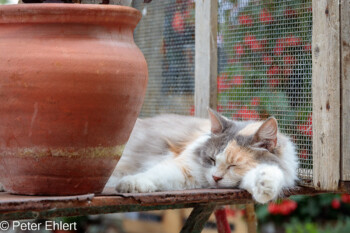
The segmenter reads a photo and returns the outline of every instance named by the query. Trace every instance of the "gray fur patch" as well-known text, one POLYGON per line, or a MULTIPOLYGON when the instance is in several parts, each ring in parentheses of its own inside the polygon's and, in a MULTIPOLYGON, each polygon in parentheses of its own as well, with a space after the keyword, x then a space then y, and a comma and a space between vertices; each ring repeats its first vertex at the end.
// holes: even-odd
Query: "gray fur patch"
POLYGON ((201 146, 196 149, 195 154, 197 155, 198 161, 202 166, 207 168, 214 165, 216 156, 224 151, 227 146, 232 140, 236 141, 238 146, 245 148, 249 153, 253 154, 255 159, 260 163, 269 163, 276 164, 282 167, 283 166, 279 158, 281 155, 281 149, 279 145, 271 152, 262 148, 252 148, 253 139, 254 135, 250 135, 244 136, 237 133, 248 125, 255 122, 253 121, 241 121, 223 120, 226 122, 221 122, 224 127, 223 132, 217 135, 211 134, 209 139, 201 146))
POLYGON ((239 140, 241 144, 238 144, 242 146, 248 145, 251 141, 253 137, 245 137, 237 134, 238 132, 251 122, 237 122, 229 120, 225 120, 222 124, 224 128, 223 132, 217 135, 211 134, 209 139, 200 147, 199 146, 195 152, 196 156, 197 154, 198 162, 204 167, 209 167, 213 165, 213 160, 215 160, 216 156, 222 152, 223 152, 226 147, 230 141, 235 140, 239 140))

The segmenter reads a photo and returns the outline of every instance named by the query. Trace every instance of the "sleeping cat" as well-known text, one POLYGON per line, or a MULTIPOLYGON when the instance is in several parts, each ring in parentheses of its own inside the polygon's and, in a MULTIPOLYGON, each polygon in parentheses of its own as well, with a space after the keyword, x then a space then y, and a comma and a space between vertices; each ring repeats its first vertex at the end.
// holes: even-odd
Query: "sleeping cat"
POLYGON ((257 202, 264 203, 276 198, 281 194, 282 189, 293 187, 296 180, 297 160, 295 148, 291 140, 278 131, 277 119, 271 117, 264 121, 232 121, 214 111, 209 109, 209 120, 187 116, 173 115, 161 115, 153 118, 143 119, 138 119, 124 152, 107 186, 116 185, 117 192, 147 192, 204 188, 232 188, 237 187, 248 190, 257 202))

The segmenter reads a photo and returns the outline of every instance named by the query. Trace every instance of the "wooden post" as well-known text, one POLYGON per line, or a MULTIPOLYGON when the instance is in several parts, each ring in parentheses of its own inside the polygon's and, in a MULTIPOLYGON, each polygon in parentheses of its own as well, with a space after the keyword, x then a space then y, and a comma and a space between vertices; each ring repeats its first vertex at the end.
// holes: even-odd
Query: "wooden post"
POLYGON ((245 205, 246 209, 247 226, 248 230, 249 233, 256 233, 257 231, 257 220, 255 212, 254 204, 253 202, 245 205))
POLYGON ((217 100, 217 86, 216 82, 217 76, 217 16, 218 4, 217 0, 202 0, 196 1, 195 20, 195 115, 199 117, 207 117, 207 107, 210 107, 216 110, 217 100))
POLYGON ((199 205, 194 208, 191 213, 182 229, 180 233, 200 233, 204 227, 210 216, 213 212, 216 206, 215 204, 209 204, 205 205, 199 205))
POLYGON ((340 62, 340 28, 339 1, 333 0, 318 0, 312 1, 313 17, 313 33, 312 37, 313 53, 312 85, 313 101, 313 179, 315 188, 325 190, 337 190, 340 177, 340 125, 340 71, 341 67, 340 62))
POLYGON ((350 1, 346 0, 342 0, 340 5, 341 31, 341 66, 342 102, 342 109, 341 113, 342 121, 342 151, 341 176, 341 180, 346 181, 350 181, 350 1))

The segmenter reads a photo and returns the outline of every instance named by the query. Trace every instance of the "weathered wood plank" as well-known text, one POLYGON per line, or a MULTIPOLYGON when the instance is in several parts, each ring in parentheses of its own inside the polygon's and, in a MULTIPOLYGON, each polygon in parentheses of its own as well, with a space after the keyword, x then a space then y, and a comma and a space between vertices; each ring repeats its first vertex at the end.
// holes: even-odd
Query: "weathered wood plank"
POLYGON ((217 9, 218 5, 217 0, 212 0, 208 1, 196 1, 195 26, 195 115, 201 117, 207 117, 207 107, 210 107, 216 110, 217 100, 217 86, 216 82, 217 76, 217 9))
POLYGON ((254 203, 248 203, 250 204, 246 204, 246 215, 248 231, 250 233, 256 233, 257 231, 257 220, 255 212, 254 203))
MULTIPOLYGON (((215 203, 216 205, 237 204, 242 204, 251 203, 252 199, 250 194, 246 191, 237 189, 209 189, 187 190, 162 192, 148 193, 124 193, 126 194, 116 193, 112 188, 97 196, 87 195, 64 197, 23 196, 19 195, 12 195, 4 192, 0 192, 0 220, 29 219, 37 218, 41 219, 66 216, 75 216, 93 214, 102 214, 120 212, 127 212, 157 210, 184 208, 190 208, 201 204, 206 205, 209 203, 215 203)), ((291 195, 304 194, 316 194, 320 192, 310 188, 301 187, 284 192, 284 196, 287 197, 291 195)))
POLYGON ((312 87, 313 99, 313 170, 314 178, 313 176, 314 185, 317 189, 332 190, 337 190, 340 177, 340 37, 340 31, 339 2, 332 0, 318 0, 312 1, 313 17, 313 33, 312 37, 313 51, 312 87))
POLYGON ((342 153, 341 176, 341 180, 346 181, 350 181, 350 1, 346 0, 342 0, 340 5, 341 21, 341 65, 342 69, 341 72, 342 94, 342 110, 341 114, 342 120, 342 153))
POLYGON ((204 205, 199 205, 195 207, 194 208, 187 220, 180 233, 200 233, 203 229, 210 216, 213 212, 216 206, 215 204, 211 203, 210 204, 204 205))

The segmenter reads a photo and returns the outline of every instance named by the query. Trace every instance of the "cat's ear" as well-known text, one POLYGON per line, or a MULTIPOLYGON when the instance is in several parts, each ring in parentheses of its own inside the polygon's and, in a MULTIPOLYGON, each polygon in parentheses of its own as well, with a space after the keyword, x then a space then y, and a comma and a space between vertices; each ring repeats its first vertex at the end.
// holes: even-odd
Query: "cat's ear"
POLYGON ((253 146, 255 147, 264 148, 270 151, 271 152, 276 148, 277 142, 278 125, 277 121, 274 117, 270 117, 263 123, 255 134, 253 140, 253 146))
POLYGON ((208 108, 209 117, 211 124, 211 132, 214 134, 219 134, 223 132, 226 127, 227 123, 227 119, 223 116, 210 108, 208 108))

